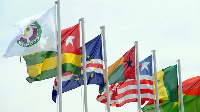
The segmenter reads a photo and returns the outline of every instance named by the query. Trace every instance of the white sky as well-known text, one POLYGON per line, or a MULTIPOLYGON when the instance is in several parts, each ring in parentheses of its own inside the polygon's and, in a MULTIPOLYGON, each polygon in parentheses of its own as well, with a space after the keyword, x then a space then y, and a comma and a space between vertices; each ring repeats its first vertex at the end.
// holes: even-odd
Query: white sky
MULTIPOLYGON (((200 1, 196 0, 168 0, 164 1, 158 0, 141 0, 137 1, 131 0, 84 0, 80 1, 76 0, 61 0, 61 29, 66 28, 76 24, 80 18, 84 17, 85 21, 85 30, 86 42, 100 34, 100 26, 105 26, 106 30, 106 38, 107 50, 108 66, 113 63, 134 45, 135 40, 139 42, 139 61, 152 54, 150 50, 156 50, 157 66, 157 70, 176 64, 177 59, 181 59, 182 79, 183 81, 189 78, 200 75, 200 32, 199 34, 200 26, 200 1)), ((23 60, 21 64, 19 57, 4 58, 0 57, 0 86, 1 90, 0 95, 0 112, 57 112, 57 105, 51 99, 51 94, 53 86, 53 82, 54 78, 30 84, 25 79, 28 75, 26 72, 26 66, 23 60)), ((1 23, 0 32, 1 36, 0 41, 0 55, 2 56, 5 52, 10 42, 18 32, 17 28, 13 26, 16 22, 39 13, 53 6, 55 1, 53 0, 0 0, 0 7, 1 23)), ((80 87, 79 88, 65 93, 63 95, 63 112, 83 112, 83 94, 80 93, 84 90, 80 87)), ((98 94, 98 86, 90 85, 88 88, 88 108, 89 112, 105 112, 105 105, 96 101, 96 97, 98 94)), ((120 108, 111 107, 111 112, 135 112, 137 109, 137 103, 129 103, 120 108)))

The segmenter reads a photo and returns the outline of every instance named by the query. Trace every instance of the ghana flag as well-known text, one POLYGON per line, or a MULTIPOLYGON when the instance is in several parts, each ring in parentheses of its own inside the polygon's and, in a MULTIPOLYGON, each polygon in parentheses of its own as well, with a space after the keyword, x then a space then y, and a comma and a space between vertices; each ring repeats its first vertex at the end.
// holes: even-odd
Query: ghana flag
MULTIPOLYGON (((184 112, 200 112, 200 90, 199 92, 200 88, 200 76, 196 76, 198 77, 195 77, 188 79, 183 82, 182 81, 183 98, 184 108, 184 112)), ((180 106, 180 97, 178 102, 171 102, 168 100, 164 100, 162 101, 164 102, 159 104, 160 108, 160 111, 165 112, 179 112, 180 106)), ((154 112, 156 107, 153 105, 148 105, 142 108, 143 112, 154 112)))
MULTIPOLYGON (((114 84, 119 82, 123 82, 128 79, 135 79, 135 46, 133 46, 130 50, 125 53, 122 57, 118 59, 115 63, 108 67, 108 78, 110 86, 112 84, 114 84)), ((99 92, 101 95, 104 90, 105 86, 104 87, 100 87, 99 92)))
MULTIPOLYGON (((80 43, 80 39, 79 24, 78 24, 71 27, 61 30, 61 36, 62 56, 62 73, 69 72, 73 73, 74 74, 81 75, 81 60, 80 43)), ((38 52, 34 54, 23 56, 24 60, 26 61, 27 71, 29 75, 30 76, 26 78, 28 82, 38 81, 46 79, 57 76, 57 53, 52 51, 45 51, 41 52, 38 52)))

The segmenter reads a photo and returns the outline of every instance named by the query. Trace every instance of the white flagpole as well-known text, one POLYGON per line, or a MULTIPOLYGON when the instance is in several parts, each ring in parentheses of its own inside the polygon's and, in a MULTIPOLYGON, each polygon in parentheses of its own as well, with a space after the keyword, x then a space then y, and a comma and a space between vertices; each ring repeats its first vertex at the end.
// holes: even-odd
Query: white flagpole
POLYGON ((83 70, 84 84, 84 100, 85 112, 88 112, 87 99, 87 81, 86 66, 86 58, 85 43, 85 39, 84 24, 84 18, 79 19, 79 22, 81 22, 82 34, 82 51, 83 59, 82 57, 83 61, 83 70))
POLYGON ((110 102, 109 89, 108 73, 107 60, 106 46, 105 33, 105 26, 101 26, 100 28, 102 29, 103 40, 104 54, 104 59, 105 69, 106 83, 106 88, 107 102, 107 112, 110 112, 110 102))
POLYGON ((159 112, 159 102, 158 89, 157 76, 157 70, 156 66, 157 68, 156 63, 156 51, 154 50, 152 50, 153 56, 154 69, 155 81, 156 97, 156 108, 157 112, 159 112))
POLYGON ((141 112, 141 98, 140 93, 141 95, 140 90, 140 78, 139 74, 140 76, 139 71, 139 61, 138 48, 138 41, 135 41, 135 51, 136 57, 136 61, 135 65, 136 63, 135 69, 136 69, 137 83, 138 97, 138 108, 139 112, 141 112))
POLYGON ((184 108, 183 99, 182 84, 181 74, 181 70, 180 59, 177 60, 178 64, 178 68, 179 78, 179 83, 180 93, 181 107, 181 112, 184 112, 184 108))
POLYGON ((61 51, 61 31, 60 16, 60 0, 58 0, 56 1, 57 7, 57 16, 58 30, 58 52, 57 50, 58 54, 58 71, 59 85, 58 84, 59 92, 59 112, 62 112, 62 67, 60 66, 62 66, 61 51))

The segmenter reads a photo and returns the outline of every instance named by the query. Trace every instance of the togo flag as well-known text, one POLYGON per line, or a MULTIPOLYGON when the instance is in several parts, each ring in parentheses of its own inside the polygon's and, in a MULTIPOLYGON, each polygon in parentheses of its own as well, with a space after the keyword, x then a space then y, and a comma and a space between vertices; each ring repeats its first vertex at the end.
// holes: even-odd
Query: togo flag
POLYGON ((19 29, 20 31, 16 36, 11 42, 8 47, 4 56, 5 57, 17 56, 26 55, 42 51, 57 51, 57 45, 56 26, 56 5, 53 6, 53 7, 41 13, 36 15, 22 20, 15 24, 19 29))

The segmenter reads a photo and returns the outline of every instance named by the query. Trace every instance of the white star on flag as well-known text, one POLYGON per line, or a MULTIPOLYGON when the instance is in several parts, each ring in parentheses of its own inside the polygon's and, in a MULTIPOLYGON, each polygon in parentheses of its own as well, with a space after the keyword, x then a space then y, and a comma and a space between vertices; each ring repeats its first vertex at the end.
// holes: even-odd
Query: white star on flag
POLYGON ((146 62, 142 63, 142 65, 141 72, 144 68, 148 70, 148 67, 147 67, 150 62, 146 62))
POLYGON ((71 43, 73 47, 73 43, 72 40, 76 37, 72 36, 67 36, 69 37, 65 39, 66 43, 66 47, 69 43, 71 43))

